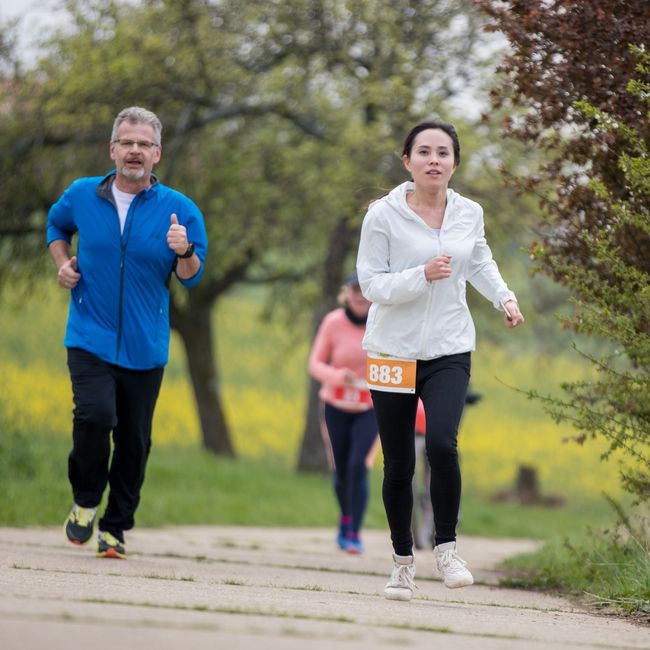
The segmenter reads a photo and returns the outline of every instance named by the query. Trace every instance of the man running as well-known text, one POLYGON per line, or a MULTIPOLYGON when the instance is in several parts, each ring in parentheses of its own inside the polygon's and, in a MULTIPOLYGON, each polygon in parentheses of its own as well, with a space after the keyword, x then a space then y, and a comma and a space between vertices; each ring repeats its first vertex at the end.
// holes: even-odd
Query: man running
POLYGON ((81 178, 73 182, 48 212, 47 244, 58 271, 58 284, 71 292, 65 340, 74 401, 73 420, 73 447, 69 457, 68 473, 75 502, 65 524, 65 532, 71 543, 84 544, 91 539, 97 511, 105 489, 109 484, 108 504, 98 524, 97 555, 101 557, 126 558, 124 531, 132 528, 151 444, 152 419, 168 355, 170 334, 169 313, 169 281, 173 272, 184 286, 194 287, 203 275, 207 238, 202 213, 188 197, 160 183, 151 171, 161 158, 161 122, 155 114, 138 106, 123 109, 114 120, 109 149, 116 168, 104 177, 81 178), (71 256, 70 243, 76 234, 77 253, 71 256))

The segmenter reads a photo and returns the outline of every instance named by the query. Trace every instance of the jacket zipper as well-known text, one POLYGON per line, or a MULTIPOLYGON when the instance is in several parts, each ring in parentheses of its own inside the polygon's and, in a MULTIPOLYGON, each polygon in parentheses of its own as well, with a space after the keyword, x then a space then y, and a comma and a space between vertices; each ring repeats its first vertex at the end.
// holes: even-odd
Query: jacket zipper
MULTIPOLYGON (((425 326, 429 319, 429 314, 432 302, 433 302, 433 296, 437 288, 437 281, 431 283, 427 298, 427 303, 425 313, 425 320, 422 327, 422 331, 419 344, 418 358, 421 358, 424 354, 425 337, 427 330, 425 326)), ((437 244, 438 248, 437 255, 442 255, 442 245, 441 243, 443 222, 437 236, 437 244)))

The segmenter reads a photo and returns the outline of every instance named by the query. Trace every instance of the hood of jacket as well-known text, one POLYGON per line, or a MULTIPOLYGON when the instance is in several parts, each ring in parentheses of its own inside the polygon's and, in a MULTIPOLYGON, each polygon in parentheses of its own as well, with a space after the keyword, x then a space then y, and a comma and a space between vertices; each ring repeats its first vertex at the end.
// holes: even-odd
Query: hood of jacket
POLYGON ((363 293, 371 303, 363 346, 369 351, 411 359, 428 359, 475 350, 475 328, 466 302, 466 285, 468 281, 499 310, 505 301, 515 298, 501 277, 485 239, 482 207, 451 189, 447 189, 447 203, 441 229, 433 229, 407 204, 406 195, 415 188, 413 182, 404 182, 370 205, 362 226, 357 262, 357 272, 363 293), (452 276, 443 280, 427 281, 423 268, 429 260, 442 254, 451 255, 452 276))
MULTIPOLYGON (((407 194, 415 189, 415 184, 411 181, 407 181, 392 189, 387 195, 377 201, 384 201, 388 207, 404 218, 410 220, 423 221, 408 205, 406 200, 407 194)), ((452 189, 448 188, 446 194, 447 203, 445 217, 451 216, 452 218, 455 211, 455 203, 463 197, 452 189)))

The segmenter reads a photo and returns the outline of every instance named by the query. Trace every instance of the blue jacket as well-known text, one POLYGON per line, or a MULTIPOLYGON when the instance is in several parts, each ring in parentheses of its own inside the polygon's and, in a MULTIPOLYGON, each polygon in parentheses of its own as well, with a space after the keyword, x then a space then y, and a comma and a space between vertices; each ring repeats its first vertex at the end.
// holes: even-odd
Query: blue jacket
POLYGON ((104 177, 83 178, 73 182, 48 212, 47 243, 60 239, 70 242, 73 235, 77 233, 77 256, 80 281, 72 291, 64 343, 66 347, 78 347, 90 352, 107 362, 126 368, 146 370, 167 364, 170 334, 169 315, 169 282, 176 263, 176 256, 166 243, 172 212, 177 215, 180 224, 186 226, 188 239, 195 244, 195 251, 201 261, 200 270, 191 278, 179 281, 189 287, 196 285, 202 276, 207 248, 207 237, 202 214, 196 205, 184 195, 156 181, 151 187, 138 193, 130 206, 122 235, 111 188, 115 175, 115 171, 104 177))

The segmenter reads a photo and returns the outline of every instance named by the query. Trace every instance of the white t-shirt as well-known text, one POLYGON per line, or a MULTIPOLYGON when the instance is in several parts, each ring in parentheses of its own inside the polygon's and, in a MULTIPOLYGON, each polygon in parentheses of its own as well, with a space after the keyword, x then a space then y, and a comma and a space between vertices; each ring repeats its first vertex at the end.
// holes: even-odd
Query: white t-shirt
POLYGON ((112 191, 117 207, 120 224, 120 232, 123 233, 126 217, 130 206, 136 194, 127 193, 119 190, 113 182, 112 187, 112 191))

